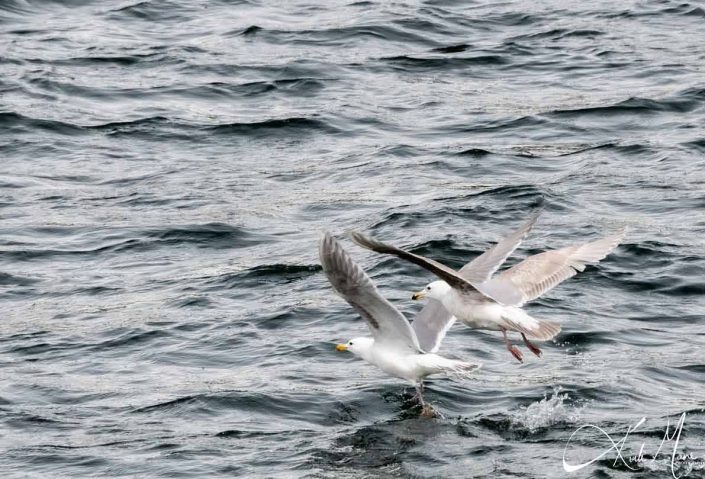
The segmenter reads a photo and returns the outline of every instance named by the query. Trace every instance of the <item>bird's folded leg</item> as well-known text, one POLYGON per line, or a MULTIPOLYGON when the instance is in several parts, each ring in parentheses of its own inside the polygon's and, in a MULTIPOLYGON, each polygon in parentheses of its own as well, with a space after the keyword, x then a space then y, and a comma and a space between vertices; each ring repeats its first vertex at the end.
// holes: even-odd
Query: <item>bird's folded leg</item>
POLYGON ((540 349, 529 341, 523 332, 521 334, 524 342, 528 349, 538 357, 541 357, 542 353, 541 349, 540 349))
POLYGON ((519 362, 523 362, 523 355, 519 349, 516 346, 512 345, 507 336, 507 332, 505 328, 501 328, 502 334, 503 332, 504 339, 507 349, 519 362))

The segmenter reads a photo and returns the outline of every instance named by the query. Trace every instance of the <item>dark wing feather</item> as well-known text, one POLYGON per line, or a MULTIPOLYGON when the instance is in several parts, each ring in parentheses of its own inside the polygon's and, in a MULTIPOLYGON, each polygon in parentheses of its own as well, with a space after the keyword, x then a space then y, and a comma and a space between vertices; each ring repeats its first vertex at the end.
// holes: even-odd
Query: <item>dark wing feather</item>
POLYGON ((462 277, 452 269, 433 260, 400 249, 393 246, 372 239, 358 232, 351 232, 351 238, 355 243, 364 248, 383 254, 390 254, 413 263, 431 272, 446 282, 452 287, 462 291, 475 290, 472 284, 462 277))
POLYGON ((329 233, 325 233, 319 244, 319 255, 324 272, 335 290, 355 309, 366 322, 376 342, 393 344, 416 351, 421 350, 415 334, 406 318, 388 301, 380 295, 375 285, 360 266, 355 263, 340 245, 329 233))

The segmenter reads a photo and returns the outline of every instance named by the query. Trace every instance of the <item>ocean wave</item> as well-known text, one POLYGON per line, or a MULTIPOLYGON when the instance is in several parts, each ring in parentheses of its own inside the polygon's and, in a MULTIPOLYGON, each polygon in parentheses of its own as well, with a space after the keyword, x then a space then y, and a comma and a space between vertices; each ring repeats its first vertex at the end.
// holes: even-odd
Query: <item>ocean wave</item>
POLYGON ((272 236, 250 231, 246 229, 222 223, 206 223, 160 228, 130 228, 102 231, 83 236, 87 228, 60 228, 55 231, 44 229, 27 230, 22 234, 31 235, 32 231, 42 234, 44 243, 51 237, 59 238, 63 236, 65 242, 72 243, 72 247, 66 247, 62 249, 32 247, 33 243, 21 243, 0 252, 0 258, 17 261, 33 261, 64 256, 78 256, 89 257, 110 254, 121 254, 186 245, 202 248, 223 249, 238 249, 272 241, 272 236))
POLYGON ((331 134, 338 133, 340 130, 325 120, 312 118, 300 117, 292 117, 288 118, 272 119, 249 123, 241 122, 237 122, 203 127, 203 129, 216 134, 229 135, 240 135, 258 137, 273 135, 290 135, 298 133, 300 134, 309 131, 331 134))
POLYGON ((697 88, 693 88, 682 91, 678 94, 666 99, 657 100, 645 98, 631 98, 611 105, 596 107, 590 107, 568 110, 557 110, 550 112, 551 115, 558 116, 578 116, 593 115, 604 116, 618 114, 656 114, 660 112, 685 113, 693 110, 702 105, 705 100, 705 90, 697 88))
POLYGON ((317 265, 273 264, 260 265, 237 272, 224 274, 217 277, 209 278, 205 283, 208 289, 217 290, 223 290, 241 288, 246 286, 253 287, 264 285, 283 285, 302 280, 320 271, 321 267, 317 265))
POLYGON ((489 54, 487 55, 477 55, 469 57, 420 57, 405 55, 381 58, 380 61, 396 68, 413 71, 461 69, 467 68, 474 65, 487 66, 494 66, 507 64, 509 61, 500 55, 489 54))

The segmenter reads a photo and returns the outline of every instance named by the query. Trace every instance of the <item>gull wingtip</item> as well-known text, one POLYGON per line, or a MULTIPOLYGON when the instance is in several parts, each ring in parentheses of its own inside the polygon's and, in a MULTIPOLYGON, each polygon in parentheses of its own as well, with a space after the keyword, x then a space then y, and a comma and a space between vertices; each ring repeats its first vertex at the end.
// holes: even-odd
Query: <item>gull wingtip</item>
POLYGON ((364 246, 369 243, 369 239, 362 233, 358 231, 354 230, 350 230, 349 235, 352 241, 357 244, 361 246, 364 246))
POLYGON ((319 244, 322 248, 324 246, 323 245, 331 243, 333 239, 333 237, 329 231, 323 231, 319 236, 319 244))
POLYGON ((331 254, 336 249, 337 243, 334 236, 328 231, 323 231, 320 236, 319 243, 318 242, 319 250, 319 256, 323 262, 324 257, 331 254))

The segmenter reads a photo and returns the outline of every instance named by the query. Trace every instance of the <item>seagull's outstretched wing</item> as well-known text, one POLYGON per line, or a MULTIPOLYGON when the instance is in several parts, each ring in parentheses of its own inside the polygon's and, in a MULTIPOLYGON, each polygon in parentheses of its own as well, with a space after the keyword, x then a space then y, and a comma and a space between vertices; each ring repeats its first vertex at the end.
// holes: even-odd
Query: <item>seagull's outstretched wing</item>
MULTIPOLYGON (((391 245, 374 240, 358 232, 352 232, 351 236, 354 242, 363 247, 379 253, 393 255, 418 265, 431 272, 461 293, 477 291, 483 295, 499 303, 510 305, 519 302, 522 296, 516 289, 508 288, 493 288, 489 281, 482 282, 485 277, 484 273, 474 278, 467 277, 463 278, 459 273, 444 265, 428 258, 402 250, 391 245)), ((470 275, 466 271, 466 277, 470 275)))
POLYGON ((433 353, 437 352, 447 332, 456 320, 455 316, 451 315, 443 306, 439 301, 429 298, 427 303, 417 315, 412 323, 412 327, 415 332, 421 347, 426 353, 433 353))
POLYGON ((617 234, 613 235, 591 242, 549 251, 528 257, 523 261, 496 276, 485 284, 488 289, 496 291, 514 291, 519 293, 520 299, 514 306, 520 306, 544 294, 565 280, 584 270, 587 263, 597 263, 614 250, 624 237, 625 230, 617 234))
POLYGON ((465 279, 452 269, 442 264, 435 261, 413 253, 408 252, 388 244, 383 243, 368 237, 358 232, 351 232, 351 238, 355 243, 364 248, 383 254, 390 254, 413 263, 431 272, 446 282, 452 287, 462 291, 475 290, 474 286, 470 283, 473 279, 465 279))
POLYGON ((322 266, 325 273, 334 289, 355 309, 366 322, 376 342, 380 343, 395 344, 399 346, 408 348, 416 352, 421 350, 415 334, 406 318, 390 303, 380 295, 375 285, 359 265, 354 262, 340 245, 329 233, 325 233, 319 244, 319 254, 322 266))
MULTIPOLYGON (((526 237, 541 213, 541 209, 537 209, 520 228, 468 263, 458 271, 462 277, 471 277, 484 276, 488 281, 497 270, 526 237)), ((438 300, 430 299, 414 320, 412 326, 423 350, 429 352, 436 352, 447 332, 456 320, 442 305, 438 300)), ((521 298, 520 292, 516 289, 503 290, 496 292, 498 296, 504 296, 503 300, 511 303, 518 302, 521 298)), ((482 283, 477 287, 482 291, 482 283)))
POLYGON ((538 208, 520 228, 474 259, 459 270, 459 274, 470 281, 475 283, 475 278, 482 278, 481 283, 490 279, 497 270, 520 244, 525 238, 536 222, 542 210, 538 208))

